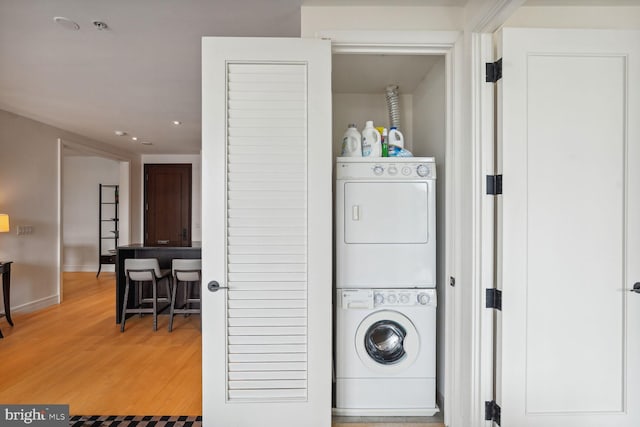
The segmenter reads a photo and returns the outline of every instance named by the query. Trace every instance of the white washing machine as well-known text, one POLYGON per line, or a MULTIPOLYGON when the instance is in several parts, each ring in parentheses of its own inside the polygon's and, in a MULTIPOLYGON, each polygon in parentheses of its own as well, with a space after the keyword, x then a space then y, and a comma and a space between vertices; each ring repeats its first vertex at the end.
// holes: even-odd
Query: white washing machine
POLYGON ((436 382, 436 311, 437 301, 435 289, 337 289, 336 296, 336 401, 335 414, 350 416, 431 416, 438 411, 435 400, 436 382))
POLYGON ((434 158, 395 158, 337 158, 336 170, 336 288, 436 288, 436 244, 435 189, 436 171, 434 158))

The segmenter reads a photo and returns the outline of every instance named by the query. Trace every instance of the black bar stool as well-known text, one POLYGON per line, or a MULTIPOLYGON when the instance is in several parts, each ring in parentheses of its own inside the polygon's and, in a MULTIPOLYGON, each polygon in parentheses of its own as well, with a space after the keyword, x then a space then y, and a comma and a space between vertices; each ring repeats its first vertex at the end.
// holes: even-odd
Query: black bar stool
POLYGON ((146 258, 132 259, 126 259, 124 264, 126 280, 123 305, 121 325, 121 332, 124 332, 127 314, 132 313, 137 313, 141 316, 145 313, 149 313, 153 314, 153 330, 157 331, 157 316, 159 312, 164 310, 171 305, 171 298, 170 279, 171 269, 161 270, 157 258, 146 258), (133 308, 128 308, 128 300, 131 282, 133 282, 137 299, 137 305, 133 308), (166 283, 167 297, 158 298, 158 284, 164 279, 166 283), (143 297, 144 284, 152 284, 152 297, 143 297), (167 302, 168 304, 160 310, 158 310, 158 302, 167 302), (143 304, 151 304, 151 307, 143 307, 143 304))
POLYGON ((201 314, 201 259, 172 259, 173 284, 173 288, 171 300, 171 307, 168 331, 171 332, 173 327, 173 320, 174 314, 201 314), (184 285, 185 292, 184 305, 176 309, 177 290, 178 286, 184 285), (192 283, 198 285, 198 292, 197 297, 192 297, 192 283), (197 307, 192 308, 190 304, 197 304, 197 307))

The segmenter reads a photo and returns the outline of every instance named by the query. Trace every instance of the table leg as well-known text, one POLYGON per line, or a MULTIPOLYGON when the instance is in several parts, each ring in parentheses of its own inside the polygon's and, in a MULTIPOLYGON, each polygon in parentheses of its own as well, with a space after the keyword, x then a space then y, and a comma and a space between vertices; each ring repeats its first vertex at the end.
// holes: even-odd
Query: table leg
POLYGON ((8 322, 11 326, 14 326, 13 322, 11 318, 10 309, 10 276, 9 272, 5 272, 2 274, 3 278, 3 293, 4 305, 5 315, 8 322))

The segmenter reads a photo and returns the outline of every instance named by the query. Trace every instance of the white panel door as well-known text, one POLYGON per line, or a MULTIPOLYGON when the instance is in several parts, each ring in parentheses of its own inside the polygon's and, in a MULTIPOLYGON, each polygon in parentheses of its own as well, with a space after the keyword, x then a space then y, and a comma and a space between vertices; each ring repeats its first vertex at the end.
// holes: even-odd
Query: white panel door
POLYGON ((203 416, 205 425, 236 426, 308 426, 329 427, 331 423, 331 217, 331 129, 330 42, 321 40, 233 38, 203 38, 203 134, 202 153, 203 247, 203 416), (222 288, 216 292, 207 291, 207 284, 216 280, 222 288))
POLYGON ((502 49, 503 77, 499 82, 499 167, 504 177, 499 228, 499 277, 503 308, 499 316, 497 400, 502 410, 502 427, 565 427, 640 426, 640 295, 629 291, 640 278, 640 69, 640 31, 505 29, 497 36, 502 49))

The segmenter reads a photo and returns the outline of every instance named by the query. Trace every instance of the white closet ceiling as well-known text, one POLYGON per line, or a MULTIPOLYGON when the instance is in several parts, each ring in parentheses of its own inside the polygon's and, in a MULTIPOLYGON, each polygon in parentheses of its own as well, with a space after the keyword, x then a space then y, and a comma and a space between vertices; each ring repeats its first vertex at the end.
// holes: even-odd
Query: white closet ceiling
POLYGON ((386 86, 393 84, 398 85, 401 93, 412 93, 428 73, 431 68, 443 56, 427 55, 349 55, 337 54, 332 57, 332 92, 337 93, 345 93, 366 94, 377 93, 384 94, 386 86))

